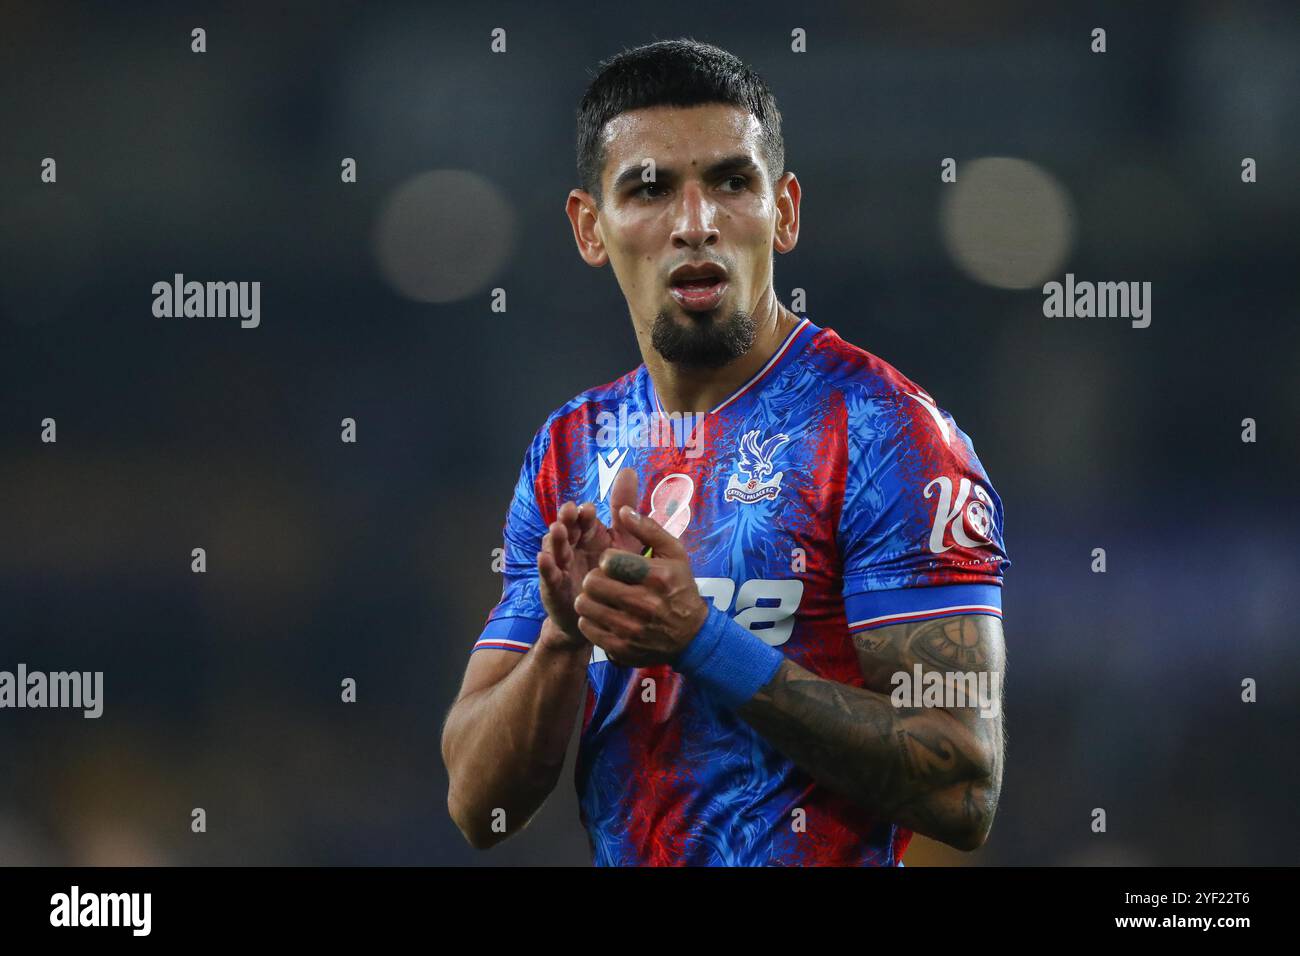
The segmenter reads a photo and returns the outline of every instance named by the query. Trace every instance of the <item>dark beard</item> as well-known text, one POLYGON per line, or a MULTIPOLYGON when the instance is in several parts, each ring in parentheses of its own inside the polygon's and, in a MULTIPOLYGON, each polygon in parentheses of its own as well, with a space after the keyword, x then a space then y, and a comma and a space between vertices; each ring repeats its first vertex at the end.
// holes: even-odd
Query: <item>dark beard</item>
POLYGON ((656 316, 652 330, 652 345, 667 362, 691 368, 719 368, 746 354, 753 345, 756 335, 756 327, 752 318, 747 312, 737 309, 728 318, 713 320, 688 316, 690 324, 684 325, 677 322, 665 311, 660 311, 656 316))

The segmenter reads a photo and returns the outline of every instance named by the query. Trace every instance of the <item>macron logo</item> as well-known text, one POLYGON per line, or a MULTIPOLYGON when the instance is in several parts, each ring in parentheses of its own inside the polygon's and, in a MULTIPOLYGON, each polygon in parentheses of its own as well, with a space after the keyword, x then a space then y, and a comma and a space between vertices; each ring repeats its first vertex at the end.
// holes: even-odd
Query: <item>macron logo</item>
POLYGON ((612 449, 607 454, 598 452, 597 457, 599 469, 599 501, 604 501, 621 466, 628 453, 628 448, 620 452, 616 449, 612 449))

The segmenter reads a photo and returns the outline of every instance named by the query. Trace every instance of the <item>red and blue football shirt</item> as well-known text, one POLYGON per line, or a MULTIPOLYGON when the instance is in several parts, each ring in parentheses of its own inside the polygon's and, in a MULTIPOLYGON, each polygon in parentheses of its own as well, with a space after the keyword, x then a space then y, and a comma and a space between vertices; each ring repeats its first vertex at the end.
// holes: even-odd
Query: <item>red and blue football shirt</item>
MULTIPOLYGON (((688 552, 701 594, 804 668, 826 679, 860 687, 864 684, 850 633, 891 624, 965 614, 1001 615, 1002 574, 1010 565, 1002 542, 1003 507, 968 437, 928 394, 887 363, 804 319, 753 378, 707 414, 691 419, 664 414, 645 366, 578 396, 550 415, 528 449, 505 523, 504 592, 474 648, 528 652, 544 621, 535 560, 543 537, 563 501, 595 502, 602 521, 610 523, 608 491, 619 468, 632 466, 640 475, 641 509, 677 534, 688 552)), ((582 818, 596 865, 897 865, 912 832, 873 815, 819 784, 704 689, 668 667, 615 667, 597 647, 592 655, 576 776, 582 818), (803 809, 802 827, 792 826, 794 810, 803 809)))

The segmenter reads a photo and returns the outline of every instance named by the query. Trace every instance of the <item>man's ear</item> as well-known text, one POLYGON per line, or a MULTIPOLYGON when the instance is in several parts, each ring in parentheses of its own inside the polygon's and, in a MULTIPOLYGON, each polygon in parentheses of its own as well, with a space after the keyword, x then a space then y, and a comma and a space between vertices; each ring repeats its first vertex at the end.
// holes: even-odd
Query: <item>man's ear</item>
POLYGON ((776 251, 783 254, 794 249, 798 241, 800 218, 801 187, 794 173, 787 170, 776 183, 774 192, 777 214, 773 244, 776 251))
POLYGON ((600 232, 598 220, 598 209, 594 198, 583 189, 574 189, 569 193, 566 203, 566 212, 571 223, 575 241, 581 256, 586 263, 594 267, 600 267, 608 263, 608 256, 600 232))

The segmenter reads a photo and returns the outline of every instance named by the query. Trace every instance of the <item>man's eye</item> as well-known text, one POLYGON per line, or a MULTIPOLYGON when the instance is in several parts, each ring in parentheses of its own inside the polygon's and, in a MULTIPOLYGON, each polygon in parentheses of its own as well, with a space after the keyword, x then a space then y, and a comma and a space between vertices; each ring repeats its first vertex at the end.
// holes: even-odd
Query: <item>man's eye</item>
POLYGON ((649 182, 644 184, 635 191, 635 195, 641 196, 647 198, 654 198, 656 197, 647 191, 649 190, 657 190, 663 188, 658 184, 653 182, 649 182))
POLYGON ((723 183, 728 185, 733 184, 738 184, 735 188, 726 191, 738 191, 747 187, 749 182, 748 177, 740 174, 736 174, 726 179, 723 183))

